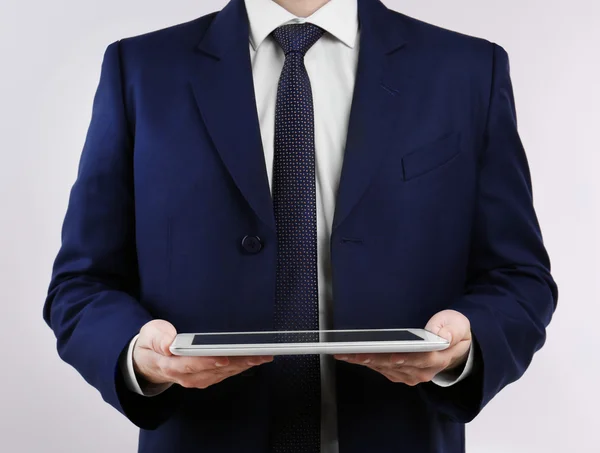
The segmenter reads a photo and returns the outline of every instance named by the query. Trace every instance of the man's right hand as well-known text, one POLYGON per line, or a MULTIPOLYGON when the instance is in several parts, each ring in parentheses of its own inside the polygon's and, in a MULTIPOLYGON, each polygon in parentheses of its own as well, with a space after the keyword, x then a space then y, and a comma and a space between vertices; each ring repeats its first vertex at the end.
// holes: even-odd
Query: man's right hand
POLYGON ((190 357, 174 356, 169 349, 177 334, 175 327, 167 321, 161 320, 153 320, 144 325, 141 330, 133 351, 133 362, 136 375, 150 383, 155 384, 177 383, 183 387, 204 389, 255 366, 272 361, 273 356, 241 357, 190 357))

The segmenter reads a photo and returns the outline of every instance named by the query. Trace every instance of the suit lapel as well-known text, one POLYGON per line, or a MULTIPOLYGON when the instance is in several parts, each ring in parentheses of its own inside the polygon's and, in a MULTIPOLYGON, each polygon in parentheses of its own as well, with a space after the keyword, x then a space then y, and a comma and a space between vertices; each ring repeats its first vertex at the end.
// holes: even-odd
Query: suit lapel
POLYGON ((260 219, 268 226, 275 230, 275 223, 271 196, 266 169, 256 105, 249 49, 249 31, 247 14, 243 0, 232 0, 216 15, 202 39, 194 56, 191 77, 192 89, 205 124, 222 160, 242 194, 260 219))
POLYGON ((395 12, 390 11, 378 0, 358 0, 358 7, 360 30, 360 42, 358 66, 349 122, 348 133, 333 222, 333 231, 343 222, 368 186, 385 152, 392 146, 391 137, 397 126, 399 114, 398 107, 397 89, 385 85, 392 59, 401 58, 399 50, 404 44, 402 23, 395 12))
MULTIPOLYGON (((239 189, 257 215, 266 225, 275 230, 275 221, 258 120, 249 49, 249 30, 247 14, 243 0, 231 0, 215 17, 203 37, 193 58, 190 81, 202 117, 221 158, 239 189)), ((405 41, 402 35, 404 25, 397 14, 388 10, 379 0, 358 0, 358 11, 361 30, 358 66, 349 122, 348 134, 333 222, 333 231, 343 222, 368 186, 386 150, 392 147, 391 134, 398 125, 398 95, 403 90, 385 85, 391 60, 398 58, 405 41)))

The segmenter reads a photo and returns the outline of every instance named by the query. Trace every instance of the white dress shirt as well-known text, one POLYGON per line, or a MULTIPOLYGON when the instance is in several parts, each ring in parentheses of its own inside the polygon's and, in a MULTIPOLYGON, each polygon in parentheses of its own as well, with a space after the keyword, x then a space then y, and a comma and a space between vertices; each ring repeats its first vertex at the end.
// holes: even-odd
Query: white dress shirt
MULTIPOLYGON (((315 159, 317 218, 319 306, 320 329, 330 329, 333 304, 329 246, 336 197, 342 166, 359 52, 359 24, 357 10, 357 0, 331 0, 307 18, 298 18, 272 0, 245 0, 250 26, 249 47, 259 123, 269 184, 272 189, 274 146, 275 109, 278 83, 285 59, 283 51, 271 35, 272 31, 284 24, 309 22, 323 28, 326 32, 306 53, 304 61, 311 83, 314 107, 315 159)), ((338 453, 334 366, 336 360, 330 355, 321 355, 322 392, 322 453, 338 453)), ((153 396, 167 389, 169 384, 141 389, 134 374, 132 354, 137 337, 131 341, 128 352, 121 365, 128 389, 143 395, 153 396)), ((473 354, 471 350, 467 362, 461 375, 440 373, 432 381, 441 386, 450 386, 465 378, 472 370, 473 354)))

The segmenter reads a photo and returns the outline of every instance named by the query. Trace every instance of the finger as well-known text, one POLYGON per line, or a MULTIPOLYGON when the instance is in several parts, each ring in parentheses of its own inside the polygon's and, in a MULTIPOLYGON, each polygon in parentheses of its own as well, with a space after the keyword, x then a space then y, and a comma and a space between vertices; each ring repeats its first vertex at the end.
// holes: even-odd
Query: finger
POLYGON ((342 354, 340 355, 334 355, 335 358, 339 360, 351 363, 355 360, 356 354, 342 354))
POLYGON ((158 374, 172 382, 178 382, 183 376, 197 374, 211 370, 218 369, 217 364, 219 358, 209 357, 191 357, 171 356, 171 357, 159 355, 155 362, 155 366, 157 369, 158 374))
POLYGON ((416 378, 408 374, 398 370, 386 369, 376 370, 385 377, 392 382, 397 383, 402 383, 410 386, 414 386, 420 383, 416 378))
POLYGON ((196 374, 206 372, 210 372, 214 374, 226 374, 237 373, 237 370, 244 370, 273 360, 271 356, 244 357, 191 357, 173 356, 160 359, 159 367, 163 375, 172 379, 176 379, 183 375, 196 374))
POLYGON ((216 370, 218 373, 224 376, 229 377, 239 374, 245 371, 254 367, 256 366, 254 365, 250 365, 246 363, 240 363, 238 364, 226 367, 222 369, 216 370))
POLYGON ((435 368, 443 369, 449 366, 452 359, 454 357, 456 348, 453 348, 442 351, 438 351, 426 353, 415 354, 414 358, 409 355, 406 357, 401 357, 399 360, 396 356, 392 360, 396 368, 408 367, 412 367, 424 369, 435 368))
POLYGON ((273 360, 273 356, 251 356, 247 357, 233 356, 228 357, 173 357, 174 363, 174 372, 185 374, 189 374, 198 373, 203 371, 218 370, 226 372, 230 369, 246 368, 263 364, 273 360))
POLYGON ((391 360, 391 354, 387 353, 376 353, 374 354, 361 354, 359 359, 357 359, 357 363, 368 366, 391 367, 390 358, 391 360))
POLYGON ((251 367, 251 366, 241 361, 234 362, 228 361, 228 365, 224 366, 217 366, 216 363, 222 358, 206 357, 171 357, 161 356, 158 362, 161 374, 171 382, 175 382, 187 388, 190 388, 202 385, 207 386, 218 381, 222 378, 231 376, 239 373, 251 367))
POLYGON ((185 388, 195 388, 204 389, 221 382, 226 379, 238 374, 250 368, 247 364, 245 367, 240 366, 236 367, 229 366, 224 368, 208 370, 193 374, 183 374, 176 377, 173 381, 185 388))
POLYGON ((388 353, 375 353, 373 354, 365 354, 343 355, 335 355, 334 357, 339 360, 345 361, 349 363, 371 367, 384 367, 391 368, 392 366, 390 360, 392 355, 388 353))
POLYGON ((376 371, 388 378, 391 381, 397 383, 403 383, 410 386, 414 386, 420 383, 430 382, 440 370, 434 369, 423 369, 412 367, 405 367, 396 369, 392 369, 385 367, 381 368, 377 368, 376 371))
POLYGON ((164 356, 171 356, 172 354, 169 349, 169 348, 177 334, 175 327, 170 323, 164 320, 152 320, 141 328, 140 334, 137 340, 136 346, 153 350, 155 352, 164 356))
POLYGON ((198 373, 203 371, 223 368, 230 365, 230 361, 228 357, 193 357, 173 356, 162 359, 161 367, 163 370, 167 370, 171 373, 182 374, 189 374, 198 373))
POLYGON ((268 363, 273 361, 273 356, 242 356, 238 357, 229 357, 232 362, 238 363, 241 365, 258 366, 263 364, 268 363))
POLYGON ((454 346, 463 339, 470 339, 470 322, 464 315, 454 310, 444 310, 433 316, 426 325, 425 329, 449 341, 450 347, 454 346))
POLYGON ((422 368, 412 367, 402 367, 397 369, 388 371, 390 374, 399 373, 412 380, 417 381, 421 383, 430 382, 437 374, 443 370, 443 367, 422 368))
POLYGON ((372 359, 372 355, 370 354, 349 354, 346 361, 350 363, 357 364, 366 364, 370 363, 372 359))
POLYGON ((464 324, 449 324, 444 326, 438 331, 437 335, 447 340, 450 344, 451 349, 462 341, 466 340, 470 340, 470 325, 465 326, 464 324))
POLYGON ((423 353, 397 353, 392 355, 390 362, 393 367, 408 366, 426 368, 434 365, 438 358, 439 353, 435 352, 425 352, 423 353))
MULTIPOLYGON (((234 361, 230 356, 230 365, 225 367, 205 370, 196 374, 189 375, 181 379, 184 386, 188 386, 201 388, 218 383, 225 379, 239 374, 255 366, 247 363, 246 357, 233 357, 234 361)), ((259 359, 262 364, 272 360, 272 357, 254 357, 253 355, 252 359, 259 359)))

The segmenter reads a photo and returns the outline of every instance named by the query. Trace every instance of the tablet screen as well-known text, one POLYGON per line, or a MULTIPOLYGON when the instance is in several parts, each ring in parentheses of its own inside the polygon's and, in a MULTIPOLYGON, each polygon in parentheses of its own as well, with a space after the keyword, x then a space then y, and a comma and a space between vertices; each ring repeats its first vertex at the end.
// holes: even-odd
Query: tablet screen
MULTIPOLYGON (((241 334, 237 333, 229 334, 207 334, 195 335, 193 340, 192 345, 209 345, 232 344, 240 345, 249 344, 305 343, 320 343, 319 332, 289 332, 287 333, 257 333, 241 334)), ((322 333, 322 342, 367 342, 390 341, 423 341, 425 340, 409 331, 401 330, 397 331, 362 331, 356 332, 330 331, 322 333)))

